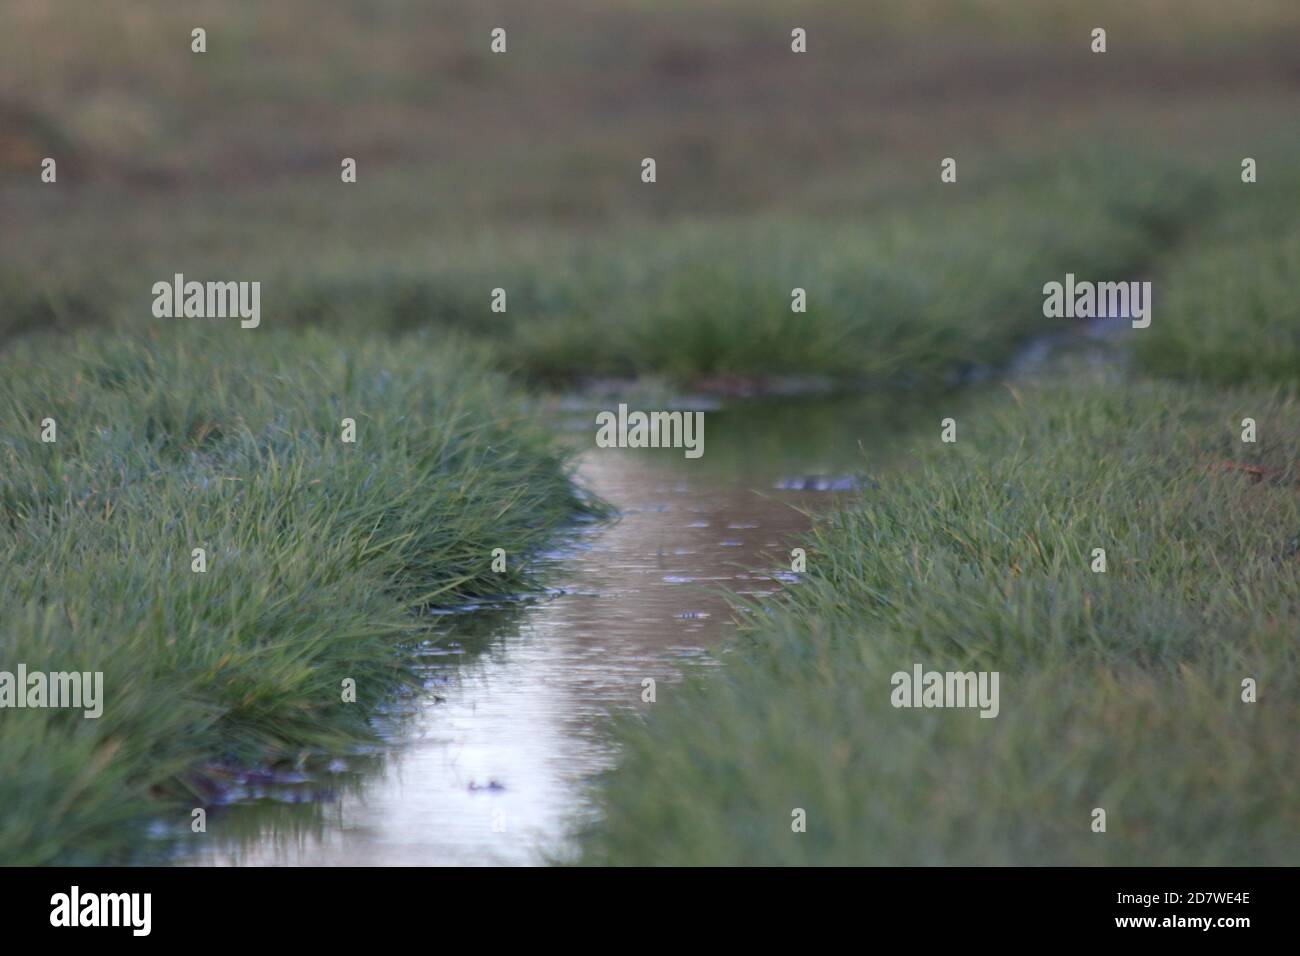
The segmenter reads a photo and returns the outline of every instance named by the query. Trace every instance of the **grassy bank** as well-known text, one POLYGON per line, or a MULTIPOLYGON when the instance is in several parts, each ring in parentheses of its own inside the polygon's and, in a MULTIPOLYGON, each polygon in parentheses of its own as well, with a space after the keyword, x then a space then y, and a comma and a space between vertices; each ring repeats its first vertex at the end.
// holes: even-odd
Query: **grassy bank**
POLYGON ((527 588, 523 559, 579 510, 560 453, 479 358, 425 337, 382 343, 308 333, 240 332, 24 341, 0 358, 0 603, 0 658, 6 670, 104 671, 103 716, 93 720, 69 710, 6 709, 0 750, 0 859, 6 863, 105 862, 138 848, 149 819, 188 828, 191 808, 205 803, 203 768, 218 763, 267 763, 335 750, 369 739, 367 717, 409 679, 404 644, 428 633, 417 609, 527 588), (491 572, 491 551, 507 550, 507 573, 491 572), (356 444, 340 441, 342 418, 356 421, 356 444), (57 422, 57 443, 39 441, 45 418, 57 422), (207 571, 192 572, 192 548, 206 549, 207 571), (356 703, 342 702, 343 679, 356 680, 356 703))
POLYGON ((1080 382, 1067 389, 1038 387, 991 399, 960 414, 956 445, 925 435, 911 467, 820 526, 808 548, 808 574, 770 618, 760 615, 717 667, 660 700, 647 722, 622 728, 623 761, 598 794, 604 820, 585 836, 585 860, 598 863, 1137 864, 1282 864, 1296 859, 1300 805, 1297 777, 1300 674, 1292 641, 1300 620, 1300 412, 1295 399, 1265 391, 1209 396, 1179 385, 1144 385, 1123 389, 1080 382), (999 671, 1001 708, 997 719, 980 719, 974 710, 910 710, 891 707, 891 675, 917 663, 936 671, 999 671), (1259 444, 1242 444, 1237 423, 1247 414, 1262 424, 1259 444), (1258 681, 1259 703, 1242 703, 1242 679, 1258 681), (1091 572, 1092 548, 1106 549, 1108 572, 1091 572), (791 832, 793 808, 807 810, 807 833, 791 832), (1107 811, 1107 833, 1091 832, 1092 810, 1107 811))
MULTIPOLYGON (((781 602, 754 612, 723 661, 656 704, 647 721, 620 725, 623 760, 596 791, 602 818, 582 833, 583 861, 593 863, 1136 864, 1287 864, 1300 852, 1300 790, 1294 773, 1300 678, 1293 638, 1300 621, 1300 321, 1292 292, 1299 278, 1294 185, 1285 176, 1245 185, 1225 170, 1209 203, 1177 229, 1158 230, 1161 252, 1138 273, 1155 280, 1152 326, 1124 333, 1136 375, 1078 367, 1051 383, 1024 383, 952 405, 959 441, 942 445, 937 422, 920 435, 912 460, 844 510, 821 521, 808 546, 808 571, 781 602), (918 664, 931 671, 998 671, 1001 713, 982 720, 974 710, 894 708, 891 677, 918 664), (1242 419, 1257 422, 1258 442, 1242 442, 1242 419), (1258 682, 1258 702, 1242 701, 1245 679, 1258 682), (791 831, 796 807, 807 813, 807 833, 791 831), (1107 811, 1106 833, 1092 831, 1096 807, 1107 811), (1096 547, 1106 551, 1106 573, 1091 570, 1096 547)), ((1279 144, 1272 157, 1294 156, 1294 146, 1279 144)))

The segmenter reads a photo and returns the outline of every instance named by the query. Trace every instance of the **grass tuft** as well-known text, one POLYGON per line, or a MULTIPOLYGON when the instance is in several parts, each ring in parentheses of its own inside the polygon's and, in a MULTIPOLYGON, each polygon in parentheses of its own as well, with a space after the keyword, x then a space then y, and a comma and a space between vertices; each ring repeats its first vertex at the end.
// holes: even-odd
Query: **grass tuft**
POLYGON ((201 770, 208 763, 281 761, 345 748, 371 737, 367 717, 411 679, 405 645, 429 632, 418 610, 528 589, 528 556, 580 510, 564 455, 479 356, 425 336, 387 342, 303 332, 246 334, 231 333, 25 340, 0 359, 0 445, 0 664, 6 669, 104 671, 104 714, 98 720, 59 710, 5 710, 0 747, 0 859, 12 864, 99 862, 131 855, 151 818, 180 827, 203 800, 201 770), (57 421, 57 444, 40 443, 41 419, 57 421), (339 440, 344 416, 357 422, 356 445, 339 440), (507 549, 506 573, 491 572, 491 550, 507 549), (356 680, 357 704, 341 702, 342 679, 356 680), (191 571, 191 550, 207 550, 207 573, 191 571))
POLYGON ((585 862, 629 864, 1033 864, 1178 865, 1285 864, 1300 852, 1300 787, 1295 776, 1300 669, 1292 638, 1300 621, 1300 567, 1292 546, 1300 527, 1300 411, 1293 396, 1256 391, 1207 397, 1181 385, 1139 385, 1125 390, 1082 385, 1025 391, 1022 404, 992 399, 965 412, 956 446, 925 440, 911 467, 820 524, 808 546, 808 573, 780 605, 757 610, 722 668, 710 668, 657 705, 650 721, 621 726, 622 762, 597 791, 601 819, 583 834, 585 862), (890 676, 919 662, 928 670, 999 671, 1001 715, 983 720, 972 710, 893 709, 890 676), (1245 408, 1267 425, 1267 439, 1242 445, 1236 424, 1245 408), (1093 547, 1106 548, 1108 573, 1089 571, 1093 547), (1095 806, 1109 814, 1106 835, 1089 829, 1095 806), (1258 681, 1259 703, 1241 702, 1244 678, 1258 681), (792 809, 807 810, 808 833, 791 832, 792 809))

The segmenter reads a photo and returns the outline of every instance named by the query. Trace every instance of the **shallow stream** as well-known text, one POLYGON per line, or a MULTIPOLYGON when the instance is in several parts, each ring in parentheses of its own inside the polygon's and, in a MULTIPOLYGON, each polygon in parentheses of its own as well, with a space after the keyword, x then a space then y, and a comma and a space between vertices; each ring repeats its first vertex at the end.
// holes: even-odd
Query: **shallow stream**
MULTIPOLYGON (((809 515, 851 494, 872 494, 872 476, 894 466, 905 444, 964 409, 973 397, 968 389, 924 403, 879 396, 770 398, 727 401, 681 399, 678 408, 706 408, 704 455, 688 460, 680 449, 595 448, 595 413, 635 399, 617 394, 546 402, 544 412, 580 450, 578 482, 617 509, 613 521, 579 526, 544 557, 550 589, 541 596, 445 614, 422 656, 426 691, 415 699, 400 701, 378 722, 383 746, 321 770, 244 776, 230 791, 227 805, 211 812, 207 833, 187 835, 182 861, 201 864, 430 865, 532 864, 567 856, 572 828, 588 812, 587 787, 617 757, 609 738, 609 714, 657 706, 642 701, 643 681, 653 678, 660 703, 689 666, 717 666, 711 651, 735 631, 728 593, 759 598, 799 583, 790 569, 790 548, 808 527, 809 515)), ((1121 318, 1035 338, 1007 371, 1011 378, 1049 374, 1061 355, 1113 369, 1121 318)), ((631 406, 648 410, 673 406, 662 398, 631 406)))
POLYGON ((246 776, 238 781, 228 805, 211 812, 207 832, 188 839, 190 862, 225 864, 383 865, 535 863, 566 854, 570 829, 584 814, 584 788, 615 756, 607 735, 609 713, 655 705, 642 702, 643 680, 653 678, 661 702, 689 663, 710 666, 710 653, 735 627, 725 592, 758 597, 798 583, 789 566, 793 539, 809 527, 806 513, 831 505, 880 467, 918 416, 903 416, 879 398, 792 398, 736 401, 719 408, 704 400, 682 406, 706 409, 704 456, 690 461, 677 449, 596 449, 594 411, 616 407, 616 397, 590 405, 590 399, 550 403, 558 427, 581 447, 577 480, 618 510, 613 521, 580 526, 543 559, 553 566, 548 591, 538 598, 447 614, 423 658, 428 681, 425 699, 401 703, 383 722, 384 748, 372 755, 335 763, 331 771, 246 776))

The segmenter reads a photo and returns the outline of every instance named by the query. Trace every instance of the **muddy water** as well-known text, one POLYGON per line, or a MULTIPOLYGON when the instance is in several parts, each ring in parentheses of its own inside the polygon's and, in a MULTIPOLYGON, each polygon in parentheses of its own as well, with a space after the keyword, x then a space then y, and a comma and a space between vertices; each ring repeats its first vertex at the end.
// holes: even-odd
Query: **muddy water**
POLYGON ((232 806, 211 812, 207 833, 187 837, 187 862, 320 865, 529 864, 566 854, 569 827, 584 814, 583 789, 615 756, 605 735, 609 713, 655 705, 642 703, 643 680, 652 678, 661 702, 690 661, 709 667, 709 652, 734 626, 724 592, 761 596, 798 583, 789 570, 790 541, 808 526, 804 510, 821 509, 846 494, 854 479, 885 466, 889 451, 920 418, 937 429, 940 414, 916 411, 905 419, 878 400, 787 399, 744 402, 706 412, 704 457, 689 461, 676 449, 595 449, 594 409, 570 402, 551 410, 559 426, 583 447, 577 479, 618 510, 616 521, 579 527, 552 555, 551 591, 541 599, 445 616, 425 652, 426 693, 396 706, 379 728, 387 745, 378 752, 301 773, 241 780, 232 806))

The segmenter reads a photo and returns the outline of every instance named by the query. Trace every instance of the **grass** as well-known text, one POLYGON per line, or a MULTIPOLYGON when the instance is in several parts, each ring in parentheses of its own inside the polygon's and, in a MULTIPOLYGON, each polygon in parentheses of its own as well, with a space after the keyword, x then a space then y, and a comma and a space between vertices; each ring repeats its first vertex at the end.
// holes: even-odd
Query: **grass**
POLYGON ((142 3, 128 15, 82 0, 15 10, 0 47, 0 525, 0 661, 104 670, 111 706, 97 722, 46 711, 6 711, 0 745, 0 858, 7 862, 100 862, 130 858, 153 819, 184 827, 212 764, 298 760, 364 739, 373 707, 408 681, 403 646, 426 633, 413 609, 526 587, 522 556, 580 508, 550 438, 523 415, 498 371, 543 386, 595 377, 654 376, 673 388, 728 377, 809 376, 880 389, 886 400, 968 381, 1042 328, 1041 284, 1059 278, 1157 278, 1153 325, 1133 338, 1138 369, 1183 385, 1087 383, 959 409, 961 443, 918 451, 918 479, 891 479, 820 531, 807 580, 714 671, 623 733, 628 759, 602 793, 607 820, 586 838, 587 860, 629 862, 1260 862, 1295 851, 1294 734, 1295 515, 1296 229, 1293 223, 1295 3, 1266 0, 1230 12, 1217 0, 1112 0, 1081 6, 953 0, 801 5, 810 54, 789 54, 790 8, 778 2, 427 4, 414 0, 142 3), (151 284, 178 271, 197 279, 262 280, 263 327, 251 334, 162 334, 149 312, 151 284), (1005 674, 999 719, 889 709, 887 676, 923 653, 928 667, 995 667, 1005 674), (1259 672, 1260 704, 1238 703, 1238 677, 1259 672), (86 326, 115 329, 66 340, 24 334, 86 326), (1093 539, 1111 556, 1107 576, 1085 570, 1093 539), (1261 422, 1258 447, 1233 440, 1243 416, 1261 422), (487 31, 505 23, 511 54, 488 54, 487 31), (1113 810, 1107 837, 1086 830, 1095 805, 1113 810), (1090 29, 1108 27, 1110 53, 1087 52, 1090 29), (939 184, 938 160, 958 158, 959 184, 939 184), (1260 158, 1260 183, 1238 182, 1244 155, 1260 158), (59 158, 58 185, 36 179, 43 156, 59 158), (340 157, 358 158, 358 183, 339 183, 340 157), (660 162, 653 188, 636 178, 644 155, 660 162), (208 28, 209 53, 188 53, 194 25, 208 28), (791 807, 809 810, 809 833, 789 833, 791 807), (487 554, 508 548, 508 574, 489 574, 487 554), (340 418, 357 419, 358 445, 338 441, 340 418), (36 440, 44 417, 59 421, 56 446, 36 440), (343 676, 359 681, 358 704, 338 701, 343 676), (188 570, 195 546, 208 548, 208 573, 188 570), (488 310, 494 287, 508 290, 508 314, 488 310), (794 286, 808 290, 808 313, 789 311, 794 286))
POLYGON ((564 457, 478 356, 423 336, 380 343, 313 333, 251 335, 234 327, 227 333, 25 340, 0 359, 0 604, 0 658, 8 668, 104 671, 106 704, 99 720, 60 710, 6 710, 0 749, 0 858, 10 864, 98 862, 135 858, 150 820, 186 827, 191 808, 205 803, 202 768, 215 764, 290 761, 370 740, 368 715, 411 680, 404 645, 429 633, 417 610, 528 588, 527 555, 586 505, 574 497, 564 457), (39 442, 42 418, 57 421, 57 443, 39 442), (355 445, 339 440, 344 416, 358 423, 355 445), (191 550, 206 548, 207 573, 191 572, 191 550), (491 550, 507 549, 506 573, 491 572, 491 550), (356 680, 357 703, 342 703, 341 681, 356 680))
POLYGON ((1136 339, 1136 355, 1142 367, 1155 374, 1199 382, 1211 387, 1246 381, 1300 385, 1300 305, 1296 298, 1296 281, 1300 274, 1300 225, 1296 221, 1295 182, 1285 173, 1281 180, 1243 186, 1229 213, 1217 218, 1187 256, 1178 256, 1160 286, 1169 291, 1158 321, 1136 339))
MULTIPOLYGON (((957 188, 938 185, 904 204, 815 216, 782 212, 734 220, 706 219, 623 226, 591 237, 553 234, 549 242, 471 245, 440 265, 407 253, 314 265, 244 264, 224 272, 206 268, 202 276, 253 275, 262 278, 265 322, 279 326, 358 327, 396 332, 432 327, 489 343, 498 366, 536 384, 561 385, 585 378, 659 376, 690 384, 715 376, 821 375, 848 386, 938 387, 950 383, 972 367, 998 364, 1040 325, 1041 287, 1046 278, 1075 274, 1128 277, 1148 266, 1172 239, 1224 199, 1224 180, 1197 164, 1159 153, 1135 154, 1119 167, 1102 151, 1086 151, 1009 162, 994 180, 957 188), (507 292, 507 313, 490 312, 491 289, 507 292), (791 311, 791 289, 807 290, 807 312, 791 311)), ((159 277, 196 270, 176 257, 107 282, 97 304, 86 279, 43 287, 14 273, 0 287, 13 328, 47 325, 89 310, 130 329, 152 320, 145 293, 159 277)))
POLYGON ((783 603, 757 612, 724 661, 657 704, 649 720, 621 727, 622 762, 597 791, 601 821, 584 835, 585 862, 632 864, 1285 864, 1299 851, 1300 787, 1295 776, 1300 669, 1292 640, 1300 619, 1300 421, 1295 398, 1269 391, 1206 395, 1186 386, 1147 384, 1126 388, 1080 383, 988 399, 961 414, 956 446, 925 435, 911 467, 820 525, 809 545, 808 572, 783 603), (1001 674, 1001 714, 986 720, 967 710, 904 710, 890 706, 890 675, 919 663, 933 670, 994 670, 1001 674), (1258 445, 1241 444, 1237 423, 1247 413, 1266 425, 1258 445), (1259 703, 1242 703, 1242 679, 1258 681, 1259 703), (1108 573, 1089 571, 1095 547, 1106 548, 1108 573), (807 833, 791 832, 792 809, 807 810, 807 833), (1107 833, 1090 830, 1095 807, 1108 811, 1107 833), (1263 469, 1256 478, 1227 462, 1263 469))
POLYGON ((889 471, 857 502, 820 520, 808 543, 808 571, 777 603, 741 606, 742 634, 722 655, 725 666, 698 673, 643 720, 617 724, 622 761, 594 790, 600 817, 580 831, 581 862, 603 864, 1288 865, 1300 850, 1300 785, 1291 769, 1299 759, 1300 665, 1292 640, 1300 621, 1300 411, 1297 392, 1299 319, 1291 293, 1300 277, 1293 188, 1284 181, 1225 196, 1184 231, 1169 232, 1153 268, 1157 297, 1151 328, 1129 333, 1135 360, 1129 375, 1077 366, 955 406, 957 444, 923 433, 907 465, 889 471), (890 677, 919 663, 927 670, 1000 673, 1000 714, 986 721, 970 710, 895 709, 890 677), (1259 442, 1242 442, 1244 418, 1256 420, 1259 442), (1106 573, 1091 571, 1094 547, 1106 551, 1106 573), (794 809, 807 813, 807 833, 792 832, 794 809), (1107 811, 1106 833, 1091 830, 1096 807, 1107 811), (1242 700, 1247 678, 1258 683, 1258 702, 1242 700))
POLYGON ((807 56, 789 53, 789 5, 725 0, 669 5, 558 0, 543 11, 532 5, 284 0, 271 10, 249 3, 144 4, 127 17, 84 1, 22 7, 0 41, 0 196, 10 228, 0 234, 0 337, 36 328, 150 323, 148 287, 170 274, 262 279, 268 323, 458 330, 490 340, 501 366, 547 384, 583 376, 819 373, 848 381, 947 382, 972 363, 996 362, 1023 333, 1043 275, 1094 270, 1118 279, 1159 253, 1169 230, 1187 228, 1234 180, 1237 157, 1260 152, 1260 130, 1290 129, 1295 85, 1291 63, 1300 17, 1287 0, 1258 0, 1246 14, 1207 0, 1106 0, 1082 10, 1017 2, 805 3, 796 14, 813 39, 807 56), (1090 54, 1088 32, 1099 19, 1109 25, 1112 53, 1090 54), (34 173, 42 156, 60 159, 59 184, 41 184, 34 173), (946 155, 959 159, 959 185, 940 185, 937 164, 946 155), (636 175, 644 155, 659 159, 660 182, 645 187, 636 175), (508 26, 510 54, 488 53, 488 30, 508 26), (189 53, 189 31, 200 21, 209 32, 209 53, 189 53), (789 312, 791 287, 809 289, 809 313, 789 312), (339 182, 340 157, 358 159, 358 183, 339 182), (508 315, 488 311, 491 288, 509 291, 508 315))
POLYGON ((513 327, 500 345, 505 361, 531 377, 555 382, 590 375, 664 375, 689 383, 717 375, 819 374, 852 386, 933 387, 949 384, 971 367, 1000 364, 1027 336, 1041 329, 1041 286, 1045 276, 1063 276, 1067 270, 1090 275, 1132 275, 1158 257, 1165 244, 1220 198, 1216 183, 1195 166, 1170 160, 1134 157, 1118 171, 1100 153, 1021 163, 994 184, 979 184, 966 193, 934 194, 904 207, 863 215, 758 218, 739 225, 705 225, 646 233, 535 282, 523 281, 513 327), (807 312, 791 311, 791 289, 807 290, 807 312))

